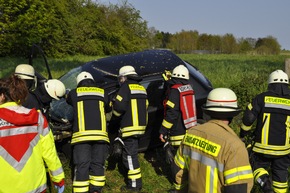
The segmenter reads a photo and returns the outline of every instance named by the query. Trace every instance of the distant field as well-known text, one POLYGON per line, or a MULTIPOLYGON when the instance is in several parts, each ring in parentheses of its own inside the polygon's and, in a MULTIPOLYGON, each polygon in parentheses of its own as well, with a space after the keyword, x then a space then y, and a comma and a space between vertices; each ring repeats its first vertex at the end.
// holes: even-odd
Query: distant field
MULTIPOLYGON (((179 56, 195 66, 210 80, 214 87, 228 87, 232 89, 237 93, 241 107, 244 108, 253 96, 266 89, 268 76, 273 70, 278 69, 284 70, 285 60, 286 58, 290 58, 290 55, 268 56, 229 55, 194 55, 184 54, 179 56)), ((164 157, 162 149, 155 149, 139 155, 141 166, 143 181, 143 193, 166 193, 172 186, 170 182, 169 171, 164 161, 164 157)), ((57 78, 69 70, 86 62, 100 57, 73 56, 60 59, 53 59, 47 58, 51 68, 53 77, 57 78)), ((118 165, 109 164, 106 174, 107 178, 107 184, 103 192, 106 193, 118 193, 121 186, 124 185, 124 179, 121 173, 122 169, 117 167, 118 165)), ((8 57, 0 59, 0 77, 6 76, 13 72, 17 64, 23 63, 27 63, 29 59, 15 58, 9 58, 8 57)), ((67 193, 71 192, 70 168, 67 161, 64 160, 64 164, 67 177, 67 184, 65 192, 67 193)), ((34 65, 37 70, 47 76, 47 74, 44 63, 42 59, 34 60, 34 65)), ((234 121, 232 126, 237 132, 241 117, 237 117, 234 121)), ((257 190, 252 193, 258 192, 257 190)))

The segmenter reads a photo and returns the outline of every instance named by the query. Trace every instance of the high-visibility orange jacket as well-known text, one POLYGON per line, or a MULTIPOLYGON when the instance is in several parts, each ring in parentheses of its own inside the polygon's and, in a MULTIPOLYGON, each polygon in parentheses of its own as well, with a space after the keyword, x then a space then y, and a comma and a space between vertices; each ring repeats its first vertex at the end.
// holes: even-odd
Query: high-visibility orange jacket
POLYGON ((55 147, 53 135, 44 116, 34 109, 30 109, 20 106, 13 102, 10 102, 0 105, 0 184, 0 193, 10 193, 14 192, 23 193, 29 192, 30 193, 37 193, 45 191, 46 187, 46 172, 44 162, 46 163, 53 182, 58 184, 61 186, 64 181, 64 172, 55 147))

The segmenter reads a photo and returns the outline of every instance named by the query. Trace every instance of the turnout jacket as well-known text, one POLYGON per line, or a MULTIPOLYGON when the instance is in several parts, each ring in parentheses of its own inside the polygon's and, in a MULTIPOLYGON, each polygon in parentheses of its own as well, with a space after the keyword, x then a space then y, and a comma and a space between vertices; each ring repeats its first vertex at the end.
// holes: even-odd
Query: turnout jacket
POLYGON ((144 134, 147 125, 148 119, 148 111, 147 113, 148 105, 147 94, 146 89, 135 80, 129 79, 123 83, 117 93, 115 100, 113 104, 113 115, 117 117, 121 118, 120 124, 121 134, 123 138, 133 136, 139 136, 144 134))
POLYGON ((169 134, 170 143, 174 146, 179 146, 182 140, 187 129, 191 127, 196 125, 197 122, 196 113, 195 101, 194 92, 190 84, 186 84, 176 79, 177 83, 171 86, 167 97, 164 101, 165 105, 164 109, 165 113, 164 117, 159 133, 165 135, 169 134))
MULTIPOLYGON (((95 86, 95 84, 90 84, 87 86, 83 85, 79 86, 75 89, 71 90, 68 95, 67 100, 68 104, 73 106, 74 115, 73 128, 73 132, 71 144, 73 144, 91 141, 109 142, 106 121, 106 112, 109 112, 110 110, 108 99, 108 96, 104 89, 95 86)), ((81 82, 86 81, 85 79, 81 82)))
POLYGON ((254 131, 255 141, 253 149, 254 152, 260 153, 271 156, 281 156, 286 155, 290 153, 290 146, 289 142, 290 130, 290 92, 288 88, 287 89, 288 94, 286 95, 279 94, 270 90, 257 95, 247 107, 246 111, 245 111, 241 128, 245 131, 249 131, 252 127, 253 123, 257 120, 256 127, 254 131))
POLYGON ((248 154, 244 144, 229 126, 218 120, 211 120, 204 124, 193 127, 187 131, 175 157, 174 161, 175 163, 174 169, 176 184, 176 189, 181 189, 181 192, 196 193, 220 193, 224 192, 245 193, 250 193, 253 185, 253 175, 249 160, 248 154))
POLYGON ((62 166, 57 154, 52 133, 48 125, 47 121, 41 113, 36 111, 36 109, 28 109, 13 102, 9 102, 0 105, 0 180, 1 184, 0 189, 0 193, 24 192, 35 193, 39 193, 46 190, 46 171, 44 163, 45 162, 48 168, 52 181, 60 186, 64 185, 64 174, 62 166))

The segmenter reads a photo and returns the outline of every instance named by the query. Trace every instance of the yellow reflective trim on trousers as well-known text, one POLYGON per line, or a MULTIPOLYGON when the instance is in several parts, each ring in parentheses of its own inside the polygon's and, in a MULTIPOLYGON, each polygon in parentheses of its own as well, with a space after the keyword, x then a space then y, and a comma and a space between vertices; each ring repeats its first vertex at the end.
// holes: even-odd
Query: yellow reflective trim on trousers
POLYGON ((89 186, 85 187, 81 187, 83 188, 77 187, 73 187, 73 192, 76 193, 82 193, 90 191, 89 190, 89 186))
POLYGON ((261 143, 266 145, 268 144, 269 132, 270 117, 270 113, 264 113, 263 116, 263 120, 264 124, 262 129, 261 138, 261 143), (266 118, 266 122, 265 120, 266 118))
POLYGON ((106 116, 104 108, 104 102, 103 101, 99 101, 99 106, 101 121, 101 125, 102 131, 106 131, 106 116))
POLYGON ((288 187, 288 183, 286 182, 281 183, 283 182, 281 182, 273 181, 273 186, 274 192, 279 193, 287 193, 288 187))
POLYGON ((83 101, 79 101, 78 103, 77 101, 78 116, 78 125, 79 131, 84 131, 85 129, 84 116, 83 101))
POLYGON ((91 184, 95 186, 104 186, 105 184, 105 180, 106 180, 105 176, 90 176, 90 184, 91 184))
POLYGON ((89 181, 73 181, 73 186, 88 186, 89 185, 89 181))
POLYGON ((173 124, 169 122, 164 119, 163 118, 162 126, 163 126, 167 129, 171 129, 171 128, 173 124))
POLYGON ((175 104, 172 102, 168 100, 166 103, 166 105, 167 105, 172 108, 174 108, 175 104))
POLYGON ((117 95, 116 98, 118 101, 122 101, 123 98, 119 95, 117 95))
POLYGON ((132 116, 133 126, 137 126, 139 125, 138 112, 137 100, 135 99, 131 99, 131 104, 132 116))
POLYGON ((224 172, 225 179, 225 183, 227 184, 231 184, 239 180, 244 179, 249 179, 253 178, 252 169, 250 165, 246 166, 244 166, 231 169, 224 172))
POLYGON ((138 179, 142 177, 141 174, 141 170, 142 169, 138 168, 134 170, 129 170, 128 173, 128 178, 131 179, 138 179))

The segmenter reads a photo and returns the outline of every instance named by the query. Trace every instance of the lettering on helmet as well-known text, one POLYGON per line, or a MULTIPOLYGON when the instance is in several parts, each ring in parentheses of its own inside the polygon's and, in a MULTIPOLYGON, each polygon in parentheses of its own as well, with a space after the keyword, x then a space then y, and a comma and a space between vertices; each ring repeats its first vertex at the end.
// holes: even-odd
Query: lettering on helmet
POLYGON ((201 137, 189 134, 186 134, 184 138, 183 144, 187 145, 194 148, 198 149, 204 152, 213 156, 217 157, 221 148, 221 146, 220 145, 210 141, 201 137))

